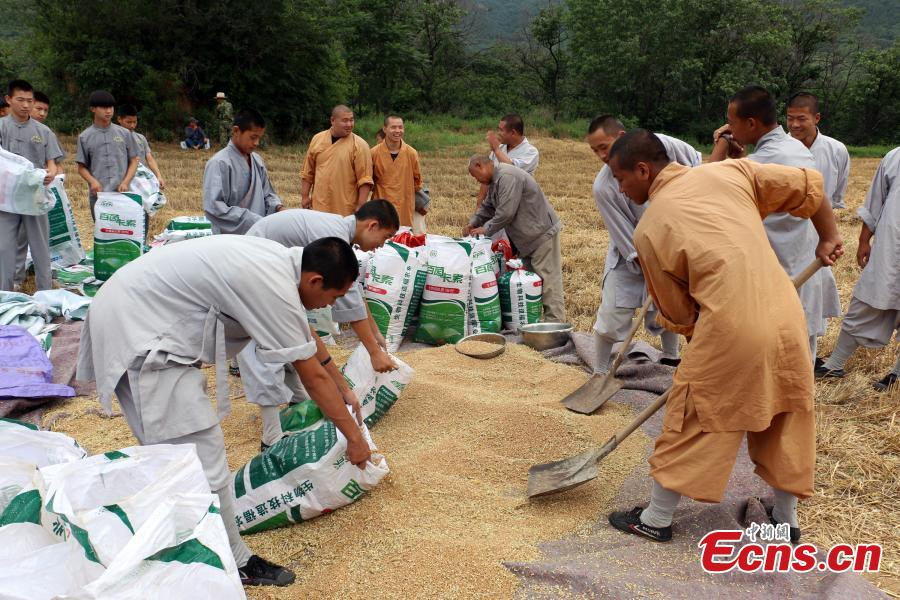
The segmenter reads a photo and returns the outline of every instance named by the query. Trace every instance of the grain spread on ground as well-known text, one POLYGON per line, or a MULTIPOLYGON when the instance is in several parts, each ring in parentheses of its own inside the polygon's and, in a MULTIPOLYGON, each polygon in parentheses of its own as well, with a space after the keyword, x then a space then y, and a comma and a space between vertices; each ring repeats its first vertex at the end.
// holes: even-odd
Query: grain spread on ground
POLYGON ((456 349, 464 354, 471 355, 481 355, 490 353, 498 350, 501 346, 497 344, 480 340, 465 340, 456 344, 456 349))
MULTIPOLYGON (((548 361, 538 353, 522 345, 510 345, 496 369, 472 369, 472 360, 447 346, 398 354, 416 370, 416 376, 389 413, 371 432, 392 471, 369 496, 332 514, 294 526, 245 537, 251 549, 270 560, 289 566, 297 573, 297 582, 288 588, 247 588, 249 598, 264 599, 310 597, 511 597, 519 582, 501 563, 537 558, 537 542, 556 539, 585 528, 606 512, 626 476, 641 462, 648 439, 638 432, 627 439, 602 465, 600 477, 570 492, 530 502, 525 499, 527 471, 532 464, 564 458, 604 441, 632 418, 629 410, 609 402, 598 415, 587 417, 567 411, 559 401, 587 379, 582 370, 548 361)), ((78 398, 47 411, 43 423, 71 435, 92 454, 134 444, 123 417, 102 418, 96 399, 78 398)), ((240 380, 232 377, 232 412, 223 424, 231 469, 244 464, 258 449, 261 429, 257 409, 240 398, 240 380)), ((334 349, 336 361, 344 362, 350 351, 334 349)))

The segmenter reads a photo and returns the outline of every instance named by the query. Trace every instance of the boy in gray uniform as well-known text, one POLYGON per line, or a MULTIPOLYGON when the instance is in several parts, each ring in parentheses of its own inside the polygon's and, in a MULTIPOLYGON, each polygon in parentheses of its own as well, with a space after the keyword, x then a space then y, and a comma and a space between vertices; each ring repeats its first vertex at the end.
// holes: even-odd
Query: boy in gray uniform
MULTIPOLYGON (((632 202, 619 191, 619 186, 606 163, 611 145, 625 133, 624 125, 613 115, 601 115, 593 120, 589 126, 587 140, 592 149, 604 165, 596 177, 592 189, 594 199, 610 237, 602 281, 602 293, 594 327, 595 357, 594 374, 608 373, 612 347, 617 342, 624 340, 631 325, 635 310, 641 307, 647 295, 646 285, 633 242, 634 231, 646 207, 632 202)), ((645 318, 645 326, 648 332, 660 336, 663 354, 661 362, 673 366, 678 364, 678 335, 656 325, 656 307, 652 305, 645 318)), ((683 141, 661 134, 656 134, 665 146, 669 159, 690 167, 698 166, 702 161, 700 153, 683 141)))
MULTIPOLYGON (((337 237, 367 252, 380 247, 399 229, 399 218, 395 207, 386 199, 369 200, 352 215, 345 217, 335 214, 305 209, 285 210, 259 220, 245 235, 265 238, 289 247, 304 247, 323 237, 337 237)), ((288 363, 265 364, 260 361, 255 350, 254 343, 250 342, 238 356, 242 382, 249 401, 260 406, 263 425, 262 450, 283 438, 278 406, 293 401, 301 401, 308 396, 288 363)), ((360 280, 343 297, 338 299, 332 311, 335 322, 349 324, 369 354, 373 369, 378 372, 391 371, 396 367, 384 349, 385 342, 366 305, 360 280)))
MULTIPOLYGON (((54 134, 46 126, 30 117, 34 101, 33 88, 27 81, 15 80, 10 82, 5 100, 10 105, 11 113, 0 120, 0 145, 6 150, 24 157, 31 161, 35 168, 47 169, 47 174, 43 183, 49 186, 58 172, 57 160, 62 160, 63 153, 54 134)), ((23 215, 0 211, 0 290, 10 291, 14 289, 16 266, 18 231, 21 225, 25 228, 26 242, 31 248, 35 268, 36 288, 40 290, 51 289, 51 280, 49 238, 49 224, 47 215, 23 215)))
POLYGON ((221 513, 241 579, 245 585, 288 585, 295 580, 292 572, 252 554, 239 534, 235 516, 223 433, 219 422, 229 411, 228 375, 223 372, 227 357, 239 353, 252 338, 262 362, 290 362, 320 408, 348 440, 347 457, 354 465, 365 465, 371 452, 357 424, 362 423, 359 401, 341 375, 321 341, 309 327, 304 310, 328 306, 353 286, 359 272, 356 257, 347 242, 333 238, 321 239, 304 248, 287 248, 273 241, 247 236, 210 236, 159 248, 121 268, 104 284, 92 302, 82 330, 77 376, 81 380, 95 380, 101 403, 109 412, 114 391, 134 437, 142 444, 194 444, 211 489, 219 496, 221 513), (200 366, 215 363, 218 415, 207 396, 207 379, 200 366), (355 412, 355 420, 345 404, 355 412))
POLYGON ((283 205, 270 182, 267 170, 261 157, 254 150, 258 147, 265 132, 265 121, 259 113, 251 109, 244 109, 235 116, 230 140, 224 149, 217 152, 206 164, 203 185, 203 206, 205 214, 211 223, 213 234, 244 234, 261 218, 281 210, 283 205))
MULTIPOLYGON (((815 369, 816 377, 843 377, 845 362, 858 346, 876 348, 888 345, 894 332, 900 333, 900 248, 900 146, 887 154, 878 167, 863 206, 857 211, 862 220, 857 260, 862 271, 843 321, 840 333, 832 355, 815 369)), ((877 391, 885 391, 896 385, 900 376, 900 355, 892 371, 873 385, 877 391)))
POLYGON ((89 199, 92 218, 94 218, 94 209, 98 192, 127 192, 138 165, 137 150, 133 137, 129 131, 122 127, 112 123, 115 103, 114 97, 108 91, 98 90, 89 95, 90 109, 93 114, 93 124, 78 135, 76 158, 79 175, 89 184, 89 199))
POLYGON ((118 107, 117 121, 119 125, 130 131, 134 139, 139 164, 147 167, 156 177, 159 183, 160 190, 165 190, 165 181, 160 171, 147 139, 144 135, 136 131, 138 120, 137 108, 130 104, 123 104, 118 107))
MULTIPOLYGON (((744 152, 741 145, 738 156, 729 155, 730 135, 739 145, 755 144, 755 151, 748 158, 756 162, 818 170, 814 157, 802 142, 788 135, 778 123, 775 100, 767 90, 758 86, 749 86, 735 93, 728 106, 728 123, 714 132, 714 148, 709 160, 716 161, 729 157, 740 158, 744 152)), ((811 222, 785 213, 775 213, 767 216, 763 221, 767 236, 776 255, 790 277, 795 277, 814 260, 818 237, 811 222)), ((816 359, 817 338, 825 334, 828 318, 841 315, 840 300, 831 267, 823 267, 800 288, 799 292, 807 323, 811 361, 816 359)))

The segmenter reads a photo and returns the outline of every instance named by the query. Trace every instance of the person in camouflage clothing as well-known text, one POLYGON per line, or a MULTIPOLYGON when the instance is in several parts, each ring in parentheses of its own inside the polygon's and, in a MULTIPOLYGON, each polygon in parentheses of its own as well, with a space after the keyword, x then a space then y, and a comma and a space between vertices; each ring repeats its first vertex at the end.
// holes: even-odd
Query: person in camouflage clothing
POLYGON ((222 147, 226 146, 231 138, 231 134, 233 125, 233 107, 228 101, 224 92, 217 92, 215 99, 216 101, 215 113, 217 125, 217 135, 218 145, 222 147))

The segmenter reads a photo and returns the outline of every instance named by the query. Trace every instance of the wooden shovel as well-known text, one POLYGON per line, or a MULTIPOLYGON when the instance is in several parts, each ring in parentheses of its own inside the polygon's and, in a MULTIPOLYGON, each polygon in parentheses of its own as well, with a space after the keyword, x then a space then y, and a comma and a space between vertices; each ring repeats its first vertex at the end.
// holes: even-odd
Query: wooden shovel
MULTIPOLYGON (((566 491, 598 477, 598 463, 616 448, 619 444, 659 410, 667 401, 669 389, 648 406, 627 426, 612 437, 601 447, 596 447, 575 456, 562 460, 532 466, 529 471, 527 494, 530 498, 566 491)), ((793 280, 795 288, 799 288, 824 265, 818 258, 793 280)))
POLYGON ((593 375, 589 380, 562 400, 563 405, 568 409, 581 414, 590 414, 596 411, 610 398, 622 388, 623 383, 614 376, 617 371, 634 336, 644 320, 652 298, 648 297, 641 308, 608 373, 604 374, 593 375))

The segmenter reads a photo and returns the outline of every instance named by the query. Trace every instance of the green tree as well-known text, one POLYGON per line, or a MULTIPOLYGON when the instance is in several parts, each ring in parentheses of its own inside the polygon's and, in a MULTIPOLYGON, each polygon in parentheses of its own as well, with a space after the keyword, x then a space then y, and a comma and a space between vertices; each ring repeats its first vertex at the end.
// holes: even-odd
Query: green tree
POLYGON ((558 116, 564 99, 563 87, 570 60, 567 44, 570 35, 565 24, 565 10, 562 6, 554 5, 551 0, 531 22, 526 31, 526 41, 521 53, 521 62, 536 85, 538 96, 552 111, 554 116, 558 116))

